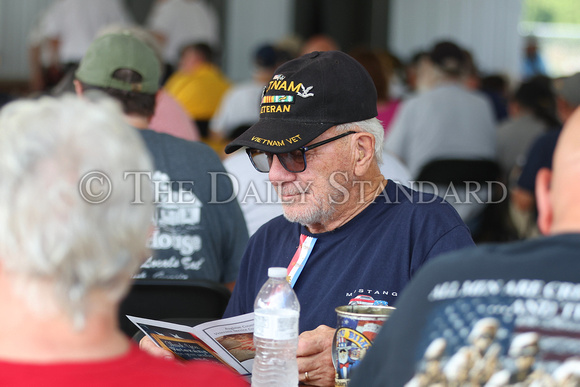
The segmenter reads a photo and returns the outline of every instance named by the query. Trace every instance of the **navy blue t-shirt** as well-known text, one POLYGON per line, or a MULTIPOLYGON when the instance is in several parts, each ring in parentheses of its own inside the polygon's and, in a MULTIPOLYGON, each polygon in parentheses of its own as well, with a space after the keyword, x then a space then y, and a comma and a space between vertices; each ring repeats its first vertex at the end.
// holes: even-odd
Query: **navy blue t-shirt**
POLYGON ((472 386, 488 385, 499 386, 542 386, 569 385, 555 383, 555 379, 576 375, 569 371, 578 370, 580 326, 580 262, 577 255, 580 250, 580 234, 564 234, 504 244, 490 244, 442 256, 424 266, 403 292, 397 309, 381 329, 372 346, 353 375, 349 387, 392 387, 425 385, 472 386))
POLYGON ((317 238, 312 253, 294 287, 301 305, 300 322, 300 332, 311 330, 322 324, 336 326, 336 307, 349 304, 350 300, 362 295, 394 305, 401 291, 420 266, 427 260, 445 252, 473 245, 470 232, 452 206, 435 196, 418 192, 389 181, 384 191, 365 209, 346 224, 332 231, 319 234, 310 234, 304 226, 287 221, 283 216, 275 218, 260 228, 252 237, 244 254, 235 288, 224 317, 228 317, 252 312, 255 297, 266 280, 269 266, 287 267, 298 247, 301 233, 317 238))
POLYGON ((553 155, 561 129, 551 130, 546 133, 539 136, 533 144, 528 154, 526 163, 518 180, 518 186, 533 193, 535 190, 535 182, 538 171, 542 168, 551 168, 553 155))

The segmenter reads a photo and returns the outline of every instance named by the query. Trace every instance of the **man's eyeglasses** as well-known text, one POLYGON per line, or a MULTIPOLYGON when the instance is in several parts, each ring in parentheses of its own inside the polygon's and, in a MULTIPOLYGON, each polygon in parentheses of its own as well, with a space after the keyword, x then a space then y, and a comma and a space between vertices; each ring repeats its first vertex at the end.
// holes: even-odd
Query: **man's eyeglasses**
POLYGON ((265 152, 260 150, 248 148, 246 151, 253 165, 258 172, 268 173, 272 164, 274 155, 277 156, 280 163, 286 170, 292 173, 298 173, 303 172, 306 168, 306 157, 305 152, 339 139, 351 134, 356 133, 355 131, 348 131, 341 134, 311 145, 302 147, 287 153, 277 153, 265 152))

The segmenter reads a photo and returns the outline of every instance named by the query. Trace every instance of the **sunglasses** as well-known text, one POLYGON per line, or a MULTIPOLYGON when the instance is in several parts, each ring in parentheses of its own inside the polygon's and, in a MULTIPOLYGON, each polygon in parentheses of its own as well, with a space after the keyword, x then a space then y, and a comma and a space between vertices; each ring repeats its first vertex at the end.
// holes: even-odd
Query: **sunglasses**
POLYGON ((357 132, 353 131, 349 131, 336 136, 308 146, 301 147, 293 151, 285 153, 274 153, 248 148, 246 151, 255 169, 260 172, 265 173, 269 172, 272 164, 274 155, 277 156, 280 163, 286 170, 292 173, 298 173, 302 172, 307 168, 305 152, 357 132))

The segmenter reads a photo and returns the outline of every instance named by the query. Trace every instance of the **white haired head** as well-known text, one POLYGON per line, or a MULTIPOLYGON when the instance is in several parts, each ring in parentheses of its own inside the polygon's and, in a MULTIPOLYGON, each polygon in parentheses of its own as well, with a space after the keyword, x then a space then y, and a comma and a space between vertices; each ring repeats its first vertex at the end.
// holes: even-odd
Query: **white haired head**
POLYGON ((384 135, 384 128, 381 123, 381 121, 376 118, 372 118, 363 121, 341 124, 335 126, 335 130, 340 133, 350 131, 350 130, 366 132, 372 134, 375 139, 375 147, 374 151, 376 160, 379 165, 382 164, 383 145, 384 135))
POLYGON ((138 133, 127 125, 118 106, 108 98, 90 102, 69 95, 58 99, 47 97, 36 100, 17 101, 5 106, 0 114, 0 173, 2 180, 0 187, 0 264, 15 280, 14 292, 24 300, 25 306, 38 313, 64 313, 71 318, 77 328, 83 328, 86 315, 93 307, 90 296, 97 293, 117 302, 126 293, 133 273, 137 270, 145 255, 145 243, 152 215, 151 186, 147 184, 140 186, 143 204, 133 204, 136 186, 135 179, 124 175, 128 171, 150 171, 152 167, 150 157, 138 133), (87 196, 110 188, 110 194, 104 201, 97 203, 101 198, 87 196))

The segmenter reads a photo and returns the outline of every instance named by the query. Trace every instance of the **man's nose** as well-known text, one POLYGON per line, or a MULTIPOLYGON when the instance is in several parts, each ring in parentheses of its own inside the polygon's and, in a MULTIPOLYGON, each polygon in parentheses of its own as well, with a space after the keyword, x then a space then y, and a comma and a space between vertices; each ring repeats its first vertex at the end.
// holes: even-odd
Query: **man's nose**
POLYGON ((270 182, 274 183, 275 182, 284 182, 291 181, 295 180, 296 174, 288 171, 283 167, 277 155, 274 154, 272 158, 272 162, 270 166, 269 177, 270 182))

